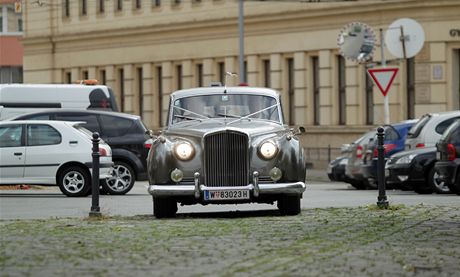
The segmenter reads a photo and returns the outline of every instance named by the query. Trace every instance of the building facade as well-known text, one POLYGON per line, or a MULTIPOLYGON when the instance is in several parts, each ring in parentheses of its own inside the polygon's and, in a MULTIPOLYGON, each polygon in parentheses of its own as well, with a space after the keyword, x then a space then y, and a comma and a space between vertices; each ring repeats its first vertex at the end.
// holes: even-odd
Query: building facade
POLYGON ((21 3, 17 3, 13 0, 0 0, 0 83, 22 83, 23 77, 23 69, 22 65, 23 59, 23 48, 20 40, 23 34, 22 6, 21 3))
MULTIPOLYGON (((157 129, 164 125, 170 93, 177 89, 208 85, 214 81, 225 82, 225 71, 245 74, 248 85, 271 87, 281 92, 285 116, 289 124, 306 126, 307 132, 303 139, 304 147, 319 148, 331 146, 335 148, 356 138, 364 132, 384 122, 383 97, 366 73, 367 68, 380 66, 380 41, 371 62, 360 64, 346 60, 339 53, 337 38, 342 27, 351 22, 362 22, 372 27, 377 34, 398 18, 412 18, 422 25, 425 33, 425 42, 421 51, 412 59, 397 59, 385 50, 384 55, 388 65, 400 69, 389 92, 390 122, 418 117, 427 112, 460 109, 460 2, 456 0, 411 0, 351 1, 323 3, 302 3, 298 1, 244 1, 244 25, 245 71, 240 73, 238 63, 239 45, 238 34, 238 0, 232 0, 48 0, 44 1, 28 1, 24 3, 24 81, 28 83, 69 83, 78 79, 95 78, 114 89, 123 112, 139 114, 150 128, 157 129)), ((227 78, 227 85, 238 85, 238 78, 227 78)))

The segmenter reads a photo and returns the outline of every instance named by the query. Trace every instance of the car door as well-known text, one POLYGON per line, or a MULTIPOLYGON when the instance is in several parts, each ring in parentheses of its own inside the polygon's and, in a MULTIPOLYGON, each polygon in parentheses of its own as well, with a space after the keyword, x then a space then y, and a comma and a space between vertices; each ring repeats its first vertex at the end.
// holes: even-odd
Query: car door
POLYGON ((33 183, 54 184, 56 183, 55 177, 57 170, 63 159, 65 154, 65 149, 61 146, 62 136, 58 130, 47 124, 27 124, 26 129, 26 159, 25 164, 24 179, 33 183))
POLYGON ((9 183, 17 183, 21 181, 24 176, 25 154, 25 150, 23 132, 23 124, 9 124, 7 125, 0 126, 0 183, 6 184, 9 183))

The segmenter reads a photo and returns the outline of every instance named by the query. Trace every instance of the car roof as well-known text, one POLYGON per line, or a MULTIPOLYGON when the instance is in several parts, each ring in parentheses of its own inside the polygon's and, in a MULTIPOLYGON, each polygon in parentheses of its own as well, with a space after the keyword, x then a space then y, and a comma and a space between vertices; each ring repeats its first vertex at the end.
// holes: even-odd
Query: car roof
POLYGON ((279 93, 273 89, 256 87, 241 86, 235 87, 214 86, 212 87, 203 87, 188 89, 179 90, 171 93, 171 97, 175 99, 178 98, 194 96, 214 94, 220 94, 224 93, 231 94, 239 94, 243 93, 259 95, 264 95, 279 98, 279 93))
POLYGON ((70 125, 72 126, 81 124, 86 122, 78 121, 65 121, 47 120, 19 120, 15 121, 0 121, 0 125, 5 125, 24 124, 40 124, 59 125, 70 125))
POLYGON ((36 115, 46 114, 53 113, 60 114, 64 113, 75 112, 89 114, 93 114, 106 115, 125 118, 132 119, 139 119, 140 117, 141 116, 126 113, 122 113, 118 112, 102 110, 90 110, 78 109, 64 108, 61 108, 57 109, 50 109, 42 110, 25 114, 22 114, 9 119, 9 120, 13 120, 17 118, 21 118, 25 116, 36 115))

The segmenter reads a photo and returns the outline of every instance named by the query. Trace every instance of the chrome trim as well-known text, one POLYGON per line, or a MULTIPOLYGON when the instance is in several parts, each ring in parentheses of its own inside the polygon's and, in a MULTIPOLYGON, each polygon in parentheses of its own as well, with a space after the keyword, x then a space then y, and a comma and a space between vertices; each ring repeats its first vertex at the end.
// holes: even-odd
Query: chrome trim
MULTIPOLYGON (((171 196, 196 196, 197 188, 193 185, 150 185, 148 188, 148 192, 153 196, 164 196, 162 197, 171 196)), ((306 187, 305 182, 295 182, 293 183, 282 183, 262 184, 258 184, 259 190, 259 195, 268 194, 301 194, 305 191, 306 187)), ((254 192, 256 187, 252 184, 246 186, 224 187, 208 187, 204 185, 200 185, 198 190, 201 198, 201 192, 206 190, 210 190, 214 191, 223 190, 246 189, 254 192)))

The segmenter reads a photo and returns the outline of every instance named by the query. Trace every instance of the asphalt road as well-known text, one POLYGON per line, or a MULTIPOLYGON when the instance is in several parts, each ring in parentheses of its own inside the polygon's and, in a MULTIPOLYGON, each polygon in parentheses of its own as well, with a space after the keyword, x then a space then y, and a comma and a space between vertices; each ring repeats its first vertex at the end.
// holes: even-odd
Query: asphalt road
MULTIPOLYGON (((41 189, 17 190, 0 190, 0 219, 44 219, 56 217, 87 217, 91 207, 91 196, 82 198, 70 198, 63 195, 57 187, 45 187, 41 189)), ((337 207, 352 207, 365 206, 376 203, 378 192, 374 190, 359 191, 344 183, 337 182, 309 181, 302 200, 302 209, 337 207)), ((120 215, 124 216, 147 215, 152 214, 152 198, 147 192, 147 182, 137 182, 132 190, 127 195, 119 196, 101 195, 100 200, 101 214, 111 216, 120 215)), ((407 205, 414 205, 421 204, 460 207, 460 196, 454 195, 419 195, 415 193, 396 190, 386 191, 390 205, 402 204, 407 205)), ((242 204, 238 205, 208 205, 180 206, 177 213, 204 213, 229 211, 262 210, 277 210, 276 205, 262 204, 242 204)))

